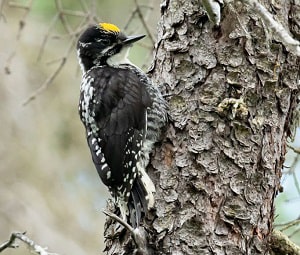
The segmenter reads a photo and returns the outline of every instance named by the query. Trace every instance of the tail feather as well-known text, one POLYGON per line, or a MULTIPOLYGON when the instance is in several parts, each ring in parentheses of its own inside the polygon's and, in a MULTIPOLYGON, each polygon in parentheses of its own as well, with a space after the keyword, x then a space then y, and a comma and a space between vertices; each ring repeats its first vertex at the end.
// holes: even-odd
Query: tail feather
POLYGON ((129 215, 132 226, 135 228, 139 226, 141 220, 142 210, 144 210, 143 205, 143 194, 141 194, 141 190, 138 187, 138 185, 134 184, 131 191, 131 196, 132 200, 131 203, 128 203, 129 209, 129 215))
MULTIPOLYGON (((129 212, 129 216, 132 226, 135 228, 139 226, 141 221, 142 213, 147 214, 148 210, 154 205, 153 188, 149 192, 149 185, 145 185, 144 181, 143 183, 143 178, 137 177, 132 187, 131 194, 128 205, 129 212)), ((152 180, 151 182, 154 188, 154 186, 152 182, 152 180)), ((148 176, 149 180, 151 179, 148 176)))
POLYGON ((135 188, 137 191, 139 199, 142 209, 146 214, 148 210, 148 206, 147 193, 145 187, 141 181, 141 180, 142 179, 138 178, 137 177, 136 182, 135 188))
POLYGON ((144 198, 146 201, 146 206, 144 206, 146 211, 147 211, 152 208, 153 208, 154 204, 154 199, 155 187, 152 181, 146 172, 144 167, 143 167, 138 164, 139 173, 139 177, 137 179, 138 184, 141 190, 143 190, 144 194, 144 198))

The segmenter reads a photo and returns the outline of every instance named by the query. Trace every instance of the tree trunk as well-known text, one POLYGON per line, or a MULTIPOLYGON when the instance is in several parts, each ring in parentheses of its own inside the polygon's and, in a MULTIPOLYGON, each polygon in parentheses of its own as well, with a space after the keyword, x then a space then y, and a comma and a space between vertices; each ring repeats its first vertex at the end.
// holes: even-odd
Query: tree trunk
MULTIPOLYGON (((274 200, 280 187, 281 170, 286 150, 286 140, 289 133, 289 127, 298 92, 297 83, 299 79, 299 63, 294 55, 287 52, 282 44, 272 38, 273 36, 257 14, 242 2, 236 1, 223 6, 220 27, 214 27, 209 21, 199 1, 174 0, 161 3, 161 20, 159 24, 159 35, 152 73, 154 83, 161 84, 169 104, 170 122, 161 145, 157 146, 149 168, 150 174, 156 185, 156 210, 145 227, 149 236, 149 242, 154 254, 188 254, 192 255, 207 254, 269 254, 268 242, 272 229, 274 214, 274 200)), ((289 16, 297 6, 295 1, 278 0, 272 5, 267 1, 260 1, 279 22, 299 35, 289 16)), ((125 238, 106 243, 108 254, 132 254, 134 246, 125 238)))

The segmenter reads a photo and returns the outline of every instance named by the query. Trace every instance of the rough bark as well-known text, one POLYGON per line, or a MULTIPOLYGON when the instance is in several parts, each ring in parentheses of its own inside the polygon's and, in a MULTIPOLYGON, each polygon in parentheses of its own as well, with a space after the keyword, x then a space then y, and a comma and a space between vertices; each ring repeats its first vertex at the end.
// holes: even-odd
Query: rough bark
MULTIPOLYGON (((268 245, 274 217, 274 199, 280 187, 281 170, 286 150, 285 142, 289 133, 289 127, 298 92, 297 83, 299 79, 299 59, 286 51, 282 44, 274 40, 256 13, 241 2, 233 2, 223 7, 220 27, 213 27, 204 12, 199 1, 167 0, 161 4, 161 17, 158 40, 152 73, 153 80, 159 84, 164 83, 162 87, 167 97, 170 108, 170 122, 163 141, 156 149, 149 169, 150 174, 156 185, 156 209, 145 226, 149 235, 149 242, 154 254, 270 254, 268 245)), ((295 22, 291 23, 291 13, 300 6, 294 1, 277 0, 272 5, 267 1, 260 1, 285 27, 293 26, 292 30, 299 34, 299 30, 295 29, 295 22)), ((132 254, 133 248, 126 236, 124 239, 107 243, 108 254, 132 254)))

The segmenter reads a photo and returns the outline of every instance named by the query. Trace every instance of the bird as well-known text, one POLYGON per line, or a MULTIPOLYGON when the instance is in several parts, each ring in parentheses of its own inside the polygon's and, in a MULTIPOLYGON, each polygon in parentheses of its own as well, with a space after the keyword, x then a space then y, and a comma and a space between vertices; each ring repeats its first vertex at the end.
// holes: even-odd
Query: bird
POLYGON ((109 23, 100 23, 89 26, 79 37, 77 44, 77 54, 82 73, 82 79, 80 87, 79 106, 79 112, 80 118, 85 128, 87 142, 94 165, 102 181, 108 188, 123 220, 129 223, 135 228, 139 227, 142 218, 154 205, 155 185, 145 170, 149 162, 149 158, 155 144, 160 138, 168 119, 167 114, 168 106, 157 85, 153 84, 145 72, 131 62, 128 58, 129 50, 134 43, 142 39, 146 35, 135 35, 127 36, 116 25, 109 23))

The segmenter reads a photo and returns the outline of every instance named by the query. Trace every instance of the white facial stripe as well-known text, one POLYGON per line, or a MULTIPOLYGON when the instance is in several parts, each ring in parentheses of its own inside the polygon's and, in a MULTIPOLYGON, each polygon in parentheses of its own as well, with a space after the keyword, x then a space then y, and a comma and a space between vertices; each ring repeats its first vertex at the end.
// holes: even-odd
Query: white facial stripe
POLYGON ((122 64, 132 64, 128 58, 128 54, 129 54, 130 47, 123 47, 120 52, 112 56, 107 59, 107 64, 111 66, 118 66, 122 64))
POLYGON ((115 47, 116 44, 114 44, 104 49, 101 53, 104 55, 106 54, 104 53, 106 53, 111 50, 111 49, 115 47))
POLYGON ((87 43, 84 43, 79 41, 79 45, 83 47, 84 48, 91 44, 91 42, 87 43))

